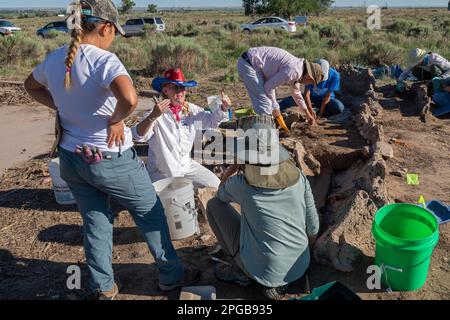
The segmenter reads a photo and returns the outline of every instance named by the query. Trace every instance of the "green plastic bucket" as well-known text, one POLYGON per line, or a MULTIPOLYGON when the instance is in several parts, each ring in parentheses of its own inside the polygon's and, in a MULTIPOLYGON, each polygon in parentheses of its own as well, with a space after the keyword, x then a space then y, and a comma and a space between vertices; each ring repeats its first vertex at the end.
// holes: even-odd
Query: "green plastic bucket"
POLYGON ((382 282, 393 290, 400 291, 411 291, 421 288, 424 284, 426 280, 431 256, 439 238, 438 222, 434 215, 424 208, 410 204, 392 204, 379 209, 375 216, 372 228, 372 233, 376 243, 376 247, 375 264, 381 268, 382 272, 382 282))
POLYGON ((241 108, 243 109, 239 109, 235 110, 235 114, 238 119, 244 116, 248 116, 254 114, 255 114, 253 109, 251 108, 241 108))

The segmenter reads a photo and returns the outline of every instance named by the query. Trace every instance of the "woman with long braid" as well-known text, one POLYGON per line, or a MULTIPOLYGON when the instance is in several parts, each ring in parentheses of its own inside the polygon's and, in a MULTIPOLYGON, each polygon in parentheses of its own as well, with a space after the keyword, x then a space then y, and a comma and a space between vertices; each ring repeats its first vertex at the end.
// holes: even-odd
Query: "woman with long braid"
POLYGON ((124 121, 136 108, 137 96, 131 80, 124 66, 115 55, 107 51, 115 37, 115 32, 124 33, 118 22, 117 9, 111 0, 86 0, 73 3, 75 14, 79 15, 81 22, 72 32, 72 40, 69 46, 57 49, 48 55, 44 62, 36 67, 25 83, 26 90, 34 99, 58 112, 63 132, 59 147, 59 153, 62 177, 68 184, 77 201, 83 220, 84 247, 88 268, 90 272, 92 297, 103 300, 113 300, 119 290, 114 278, 112 267, 112 235, 114 218, 110 206, 110 198, 114 197, 131 213, 135 222, 144 235, 159 270, 159 289, 167 291, 196 282, 200 276, 199 271, 183 269, 171 242, 164 211, 143 163, 139 159, 133 147, 131 130, 125 126, 124 121))

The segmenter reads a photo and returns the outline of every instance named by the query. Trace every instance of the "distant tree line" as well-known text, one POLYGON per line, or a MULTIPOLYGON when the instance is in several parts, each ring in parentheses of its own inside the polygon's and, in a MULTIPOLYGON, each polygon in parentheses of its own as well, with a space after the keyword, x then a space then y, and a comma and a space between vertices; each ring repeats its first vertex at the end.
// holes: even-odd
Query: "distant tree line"
POLYGON ((256 14, 263 15, 272 14, 285 17, 291 17, 297 14, 317 14, 326 10, 334 3, 334 0, 243 0, 243 5, 246 16, 256 14))
MULTIPOLYGON (((119 10, 120 12, 120 13, 124 14, 129 13, 136 4, 133 0, 122 0, 122 4, 119 10)), ((147 12, 152 13, 156 13, 157 11, 157 5, 155 4, 149 4, 147 8, 147 12)))
POLYGON ((10 9, 6 10, 0 10, 0 19, 7 18, 11 19, 14 18, 25 19, 23 18, 45 17, 51 17, 56 16, 59 14, 65 14, 65 10, 45 10, 27 9, 23 10, 23 9, 18 10, 20 9, 13 10, 10 9))

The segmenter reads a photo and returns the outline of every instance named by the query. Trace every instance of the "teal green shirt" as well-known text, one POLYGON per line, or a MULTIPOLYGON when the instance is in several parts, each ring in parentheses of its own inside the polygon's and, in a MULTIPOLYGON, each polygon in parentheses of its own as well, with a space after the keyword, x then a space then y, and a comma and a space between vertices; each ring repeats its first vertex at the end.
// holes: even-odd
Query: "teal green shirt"
POLYGON ((218 189, 218 198, 224 202, 234 202, 241 205, 240 258, 248 274, 259 283, 267 287, 278 287, 299 279, 307 269, 310 261, 310 257, 308 245, 308 235, 316 235, 319 230, 319 220, 315 205, 313 195, 308 181, 302 173, 299 180, 295 185, 285 189, 270 189, 256 188, 247 184, 244 175, 239 175, 232 177, 218 189))

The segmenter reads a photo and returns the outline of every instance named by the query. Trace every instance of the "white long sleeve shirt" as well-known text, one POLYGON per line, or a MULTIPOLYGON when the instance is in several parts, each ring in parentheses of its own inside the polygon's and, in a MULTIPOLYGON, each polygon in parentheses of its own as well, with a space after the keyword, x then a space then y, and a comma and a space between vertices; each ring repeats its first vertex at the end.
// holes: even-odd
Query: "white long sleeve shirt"
MULTIPOLYGON (((283 85, 290 86, 292 95, 297 105, 301 108, 305 110, 307 109, 306 104, 302 95, 301 91, 297 82, 300 80, 303 74, 304 59, 298 58, 283 49, 272 47, 256 47, 248 50, 248 55, 253 67, 257 72, 261 72, 264 76, 265 82, 264 86, 266 94, 272 102, 277 102, 275 89, 278 87, 283 85)), ((267 114, 272 114, 272 110, 265 110, 267 114)))
MULTIPOLYGON (((440 76, 444 79, 450 78, 450 62, 446 59, 440 55, 436 53, 430 53, 427 65, 424 67, 429 69, 430 67, 435 65, 437 66, 445 72, 440 76)), ((408 68, 400 75, 398 80, 401 81, 405 80, 412 71, 412 68, 408 68)))
MULTIPOLYGON (((136 141, 143 142, 147 141, 149 145, 147 169, 151 177, 154 175, 166 177, 171 177, 184 176, 189 170, 192 160, 190 155, 196 135, 196 130, 204 130, 217 128, 221 122, 228 119, 228 114, 218 108, 213 112, 206 111, 202 108, 193 104, 189 103, 189 113, 181 115, 181 121, 177 122, 173 113, 169 110, 160 116, 153 124, 149 130, 145 135, 140 136, 137 131, 137 125, 132 128, 133 137, 136 141)), ((143 119, 144 119, 151 113, 147 113, 143 119)))

